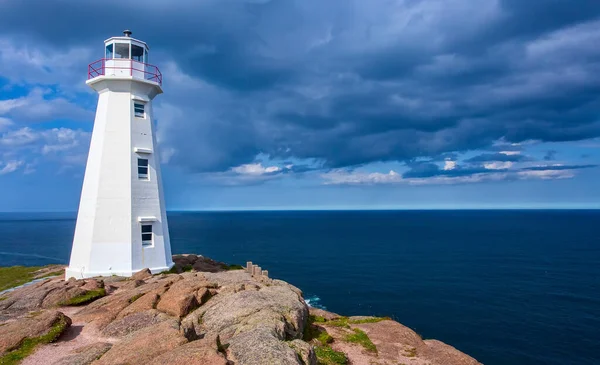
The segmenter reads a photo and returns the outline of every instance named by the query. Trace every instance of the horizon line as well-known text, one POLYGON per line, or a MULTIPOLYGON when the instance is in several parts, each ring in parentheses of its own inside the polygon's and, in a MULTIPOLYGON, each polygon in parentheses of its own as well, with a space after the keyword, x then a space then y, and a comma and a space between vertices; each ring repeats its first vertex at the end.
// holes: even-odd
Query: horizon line
MULTIPOLYGON (((270 212, 319 211, 521 211, 525 210, 532 211, 543 211, 554 210, 558 211, 579 210, 583 211, 600 210, 600 206, 594 207, 586 207, 580 206, 578 207, 467 207, 463 208, 443 207, 426 207, 404 208, 400 207, 396 208, 338 208, 334 207, 330 208, 226 208, 204 209, 168 209, 167 212, 175 213, 210 212, 270 212)), ((23 213, 54 213, 75 214, 79 211, 65 210, 20 210, 16 211, 0 211, 0 214, 23 213)))

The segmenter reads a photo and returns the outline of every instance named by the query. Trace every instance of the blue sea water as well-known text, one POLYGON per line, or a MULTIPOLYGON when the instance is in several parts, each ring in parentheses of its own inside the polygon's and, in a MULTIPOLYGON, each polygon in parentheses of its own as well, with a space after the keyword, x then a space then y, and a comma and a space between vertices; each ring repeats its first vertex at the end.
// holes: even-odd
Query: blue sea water
MULTIPOLYGON (((271 276, 285 280, 301 288, 311 303, 345 315, 367 315, 390 316, 412 328, 424 337, 442 340, 475 357, 487 365, 540 364, 600 364, 600 211, 358 211, 226 212, 168 213, 173 253, 199 253, 221 261, 243 264, 250 260, 269 270, 271 276)), ((75 214, 0 214, 0 265, 67 263, 75 222, 75 214)))

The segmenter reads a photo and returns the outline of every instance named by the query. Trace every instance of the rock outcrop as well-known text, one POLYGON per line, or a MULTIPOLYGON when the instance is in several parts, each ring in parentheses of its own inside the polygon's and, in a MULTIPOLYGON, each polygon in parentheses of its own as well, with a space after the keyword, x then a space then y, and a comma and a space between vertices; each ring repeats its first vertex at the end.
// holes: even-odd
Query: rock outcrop
POLYGON ((42 344, 22 364, 92 364, 96 365, 137 364, 163 364, 266 365, 271 364, 292 365, 341 364, 393 364, 470 365, 478 364, 474 359, 443 343, 431 340, 424 341, 413 331, 392 320, 367 317, 346 317, 308 307, 299 289, 283 281, 248 274, 243 270, 230 270, 234 267, 195 255, 173 256, 178 266, 170 273, 151 275, 148 270, 140 271, 130 278, 105 278, 66 281, 55 277, 0 296, 0 364, 4 355, 9 355, 27 338, 42 336, 57 323, 74 324, 51 346, 42 344))

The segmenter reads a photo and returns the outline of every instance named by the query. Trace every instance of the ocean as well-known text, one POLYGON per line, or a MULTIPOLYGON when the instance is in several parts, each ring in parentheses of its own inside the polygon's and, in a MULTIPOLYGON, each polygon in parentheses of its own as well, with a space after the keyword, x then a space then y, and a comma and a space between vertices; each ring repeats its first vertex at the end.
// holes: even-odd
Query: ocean
MULTIPOLYGON (((288 281, 302 289, 309 303, 345 315, 366 315, 389 316, 410 327, 426 338, 438 339, 454 346, 488 365, 579 364, 600 364, 600 211, 518 210, 464 211, 325 211, 247 212, 170 212, 168 216, 173 253, 197 253, 222 261, 244 265, 246 261, 253 261, 269 271, 270 276, 288 281)), ((68 263, 76 214, 1 213, 0 218, 0 266, 68 263)))

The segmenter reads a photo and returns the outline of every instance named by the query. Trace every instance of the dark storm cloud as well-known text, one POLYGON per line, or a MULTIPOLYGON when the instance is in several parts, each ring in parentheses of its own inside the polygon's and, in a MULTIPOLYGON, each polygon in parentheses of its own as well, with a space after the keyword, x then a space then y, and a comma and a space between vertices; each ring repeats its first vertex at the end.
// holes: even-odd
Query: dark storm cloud
POLYGON ((500 169, 490 170, 483 167, 474 166, 464 167, 459 166, 453 169, 445 170, 441 169, 436 165, 432 163, 421 163, 412 166, 410 170, 406 172, 401 176, 404 178, 428 178, 441 176, 448 177, 462 177, 485 173, 496 172, 494 173, 507 171, 507 169, 500 169))
MULTIPOLYGON (((2 2, 0 11, 0 34, 16 41, 44 47, 91 46, 127 27, 149 42, 153 52, 162 62, 173 61, 181 72, 208 85, 189 89, 186 80, 174 81, 174 74, 165 73, 165 94, 159 103, 161 144, 173 150, 171 161, 194 171, 222 171, 253 160, 260 152, 276 158, 316 159, 328 167, 346 167, 378 161, 409 161, 421 156, 438 159, 445 154, 478 149, 495 150, 498 139, 509 145, 529 140, 570 141, 600 136, 600 6, 597 0, 564 1, 429 0, 402 2, 377 1, 315 0, 246 1, 220 0, 167 2, 159 1, 106 1, 104 5, 74 0, 48 1, 23 0, 2 2)), ((422 166, 408 175, 476 173, 467 171, 437 170, 431 166, 422 166)), ((494 154, 496 161, 514 161, 520 157, 494 154)))
POLYGON ((466 160, 468 162, 495 162, 493 161, 502 162, 517 162, 528 161, 532 159, 530 157, 518 154, 513 154, 496 153, 492 154, 482 154, 471 158, 466 160))

